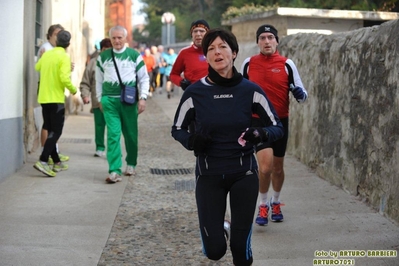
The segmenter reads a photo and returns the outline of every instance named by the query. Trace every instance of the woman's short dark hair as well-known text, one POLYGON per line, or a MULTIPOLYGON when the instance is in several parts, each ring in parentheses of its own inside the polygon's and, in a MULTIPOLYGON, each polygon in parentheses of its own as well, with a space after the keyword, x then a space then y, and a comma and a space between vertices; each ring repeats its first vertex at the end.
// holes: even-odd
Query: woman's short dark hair
POLYGON ((236 38, 234 34, 227 30, 219 28, 214 28, 216 29, 210 29, 205 35, 202 41, 202 47, 204 55, 206 55, 208 50, 208 48, 213 41, 218 37, 219 37, 225 42, 228 44, 232 51, 238 53, 239 49, 239 46, 236 38))

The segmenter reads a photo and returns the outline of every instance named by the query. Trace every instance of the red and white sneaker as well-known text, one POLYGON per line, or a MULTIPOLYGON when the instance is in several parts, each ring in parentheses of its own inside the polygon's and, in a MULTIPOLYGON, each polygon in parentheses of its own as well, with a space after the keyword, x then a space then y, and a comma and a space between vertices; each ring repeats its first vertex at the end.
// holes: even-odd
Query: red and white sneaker
POLYGON ((272 202, 272 200, 270 205, 271 207, 271 221, 276 222, 282 222, 284 218, 283 219, 283 215, 281 211, 281 206, 284 206, 284 204, 282 204, 279 202, 272 202))
POLYGON ((126 169, 124 173, 125 176, 131 176, 136 174, 135 170, 133 166, 127 165, 126 169))
POLYGON ((111 172, 107 178, 106 177, 106 182, 109 183, 114 183, 122 181, 122 179, 120 175, 119 175, 115 172, 111 172))

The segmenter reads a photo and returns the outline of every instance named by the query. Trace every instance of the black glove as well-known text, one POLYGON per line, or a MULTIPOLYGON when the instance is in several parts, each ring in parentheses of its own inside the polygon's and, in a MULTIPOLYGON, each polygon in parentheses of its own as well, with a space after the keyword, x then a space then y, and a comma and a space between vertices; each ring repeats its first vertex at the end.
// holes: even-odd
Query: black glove
POLYGON ((212 141, 212 139, 208 136, 203 135, 199 134, 194 134, 190 136, 189 140, 188 145, 190 149, 194 150, 195 155, 202 154, 204 153, 207 147, 212 141))
POLYGON ((266 142, 268 139, 268 132, 263 129, 264 128, 258 127, 252 127, 247 129, 243 137, 243 139, 253 144, 257 144, 261 142, 266 142))
POLYGON ((290 90, 297 101, 298 102, 304 101, 306 95, 305 94, 302 88, 297 86, 295 86, 292 84, 290 84, 290 90))
POLYGON ((184 90, 190 85, 191 85, 191 82, 185 79, 183 79, 180 83, 180 87, 184 90))

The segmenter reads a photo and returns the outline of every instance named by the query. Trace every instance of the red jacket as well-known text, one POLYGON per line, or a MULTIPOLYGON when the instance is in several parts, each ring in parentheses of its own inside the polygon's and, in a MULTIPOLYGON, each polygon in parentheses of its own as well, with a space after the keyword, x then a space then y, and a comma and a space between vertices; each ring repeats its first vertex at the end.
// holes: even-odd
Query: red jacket
POLYGON ((259 85, 265 92, 276 111, 279 118, 285 118, 289 116, 289 93, 288 74, 285 65, 287 58, 282 56, 276 51, 273 55, 267 56, 260 54, 251 57, 249 62, 248 75, 249 79, 259 85))
POLYGON ((170 75, 170 79, 175 85, 179 86, 184 76, 184 78, 192 83, 193 83, 199 80, 208 74, 208 64, 201 48, 197 48, 193 43, 192 45, 184 48, 180 51, 174 64, 170 75), (181 75, 183 72, 183 77, 181 75))

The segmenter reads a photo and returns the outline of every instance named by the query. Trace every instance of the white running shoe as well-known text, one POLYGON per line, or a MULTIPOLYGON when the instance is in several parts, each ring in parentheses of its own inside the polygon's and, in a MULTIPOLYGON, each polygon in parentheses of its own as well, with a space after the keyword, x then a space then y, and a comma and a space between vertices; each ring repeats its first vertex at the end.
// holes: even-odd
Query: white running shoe
POLYGON ((126 175, 124 176, 131 176, 136 174, 135 170, 133 166, 127 165, 126 169, 124 174, 126 175))
POLYGON ((116 173, 117 172, 112 172, 112 174, 111 172, 107 178, 106 177, 106 182, 109 183, 114 183, 122 181, 122 180, 121 176, 116 173))
POLYGON ((97 150, 94 155, 96 157, 104 157, 105 156, 105 152, 100 150, 97 150))

